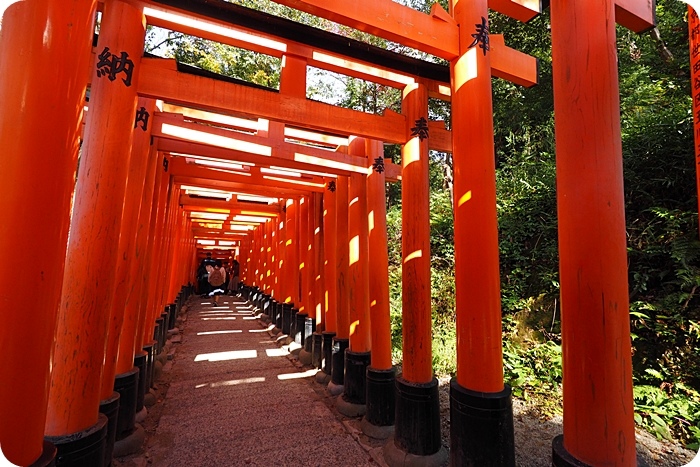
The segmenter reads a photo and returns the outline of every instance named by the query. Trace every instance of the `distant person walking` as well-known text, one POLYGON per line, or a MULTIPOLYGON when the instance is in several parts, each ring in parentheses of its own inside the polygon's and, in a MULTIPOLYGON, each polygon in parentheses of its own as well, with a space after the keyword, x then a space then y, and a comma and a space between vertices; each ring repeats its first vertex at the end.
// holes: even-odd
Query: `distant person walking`
POLYGON ((197 271, 198 287, 198 293, 202 296, 206 296, 211 292, 211 288, 208 279, 209 270, 208 270, 207 266, 213 268, 216 260, 212 259, 211 252, 207 252, 206 256, 201 262, 199 266, 197 271))
POLYGON ((215 264, 213 268, 209 273, 208 277, 208 281, 212 289, 208 296, 213 296, 214 303, 215 307, 219 305, 219 296, 224 293, 223 285, 225 282, 225 272, 223 268, 220 260, 216 260, 215 264))

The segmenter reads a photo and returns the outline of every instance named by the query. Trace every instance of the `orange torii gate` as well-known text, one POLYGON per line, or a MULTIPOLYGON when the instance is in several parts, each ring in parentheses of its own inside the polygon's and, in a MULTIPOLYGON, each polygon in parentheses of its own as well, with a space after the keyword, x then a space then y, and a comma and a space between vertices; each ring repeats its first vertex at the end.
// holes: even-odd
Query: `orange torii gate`
MULTIPOLYGON (((273 236, 285 229, 283 274, 291 276, 279 301, 300 305, 325 321, 334 338, 330 379, 351 404, 397 409, 396 430, 385 451, 389 464, 398 465, 415 455, 427 462, 441 462, 437 389, 430 362, 429 230, 427 220, 427 150, 453 151, 455 164, 458 372, 452 383, 452 464, 507 465, 514 464, 510 389, 503 385, 490 86, 492 74, 526 86, 536 82, 535 60, 505 46, 501 37, 488 33, 488 7, 525 22, 539 12, 540 1, 453 0, 450 15, 435 5, 428 16, 387 0, 369 2, 361 9, 337 0, 287 0, 279 2, 442 57, 452 63, 450 87, 427 66, 412 74, 405 59, 385 56, 393 66, 382 66, 367 53, 320 45, 316 35, 305 44, 294 25, 222 1, 106 0, 96 56, 90 58, 96 0, 75 0, 70 9, 57 0, 12 3, 3 13, 0 34, 0 145, 8 150, 0 176, 6 191, 0 206, 16 221, 0 229, 0 250, 7 259, 18 249, 37 252, 33 280, 17 284, 10 262, 2 267, 4 301, 14 294, 45 296, 10 316, 0 338, 0 359, 10 384, 0 387, 0 439, 5 455, 16 463, 46 465, 56 452, 42 437, 47 434, 65 454, 76 439, 95 446, 89 461, 101 466, 110 456, 99 448, 108 420, 97 413, 114 411, 115 388, 131 404, 133 377, 163 344, 169 316, 162 308, 190 278, 196 262, 195 219, 180 207, 183 185, 261 195, 275 193, 286 207, 284 227, 265 221, 240 241, 244 280, 278 294, 273 236), (393 379, 384 348, 376 360, 368 341, 386 333, 374 325, 372 289, 366 291, 367 236, 380 227, 357 222, 371 210, 362 186, 379 141, 403 145, 402 169, 385 163, 386 180, 403 178, 404 227, 404 373, 396 377, 396 401, 367 392, 367 401, 357 400, 368 364, 378 372, 366 380, 378 387, 393 379), (284 58, 280 93, 180 71, 172 61, 141 57, 145 22, 284 58), (301 79, 290 81, 285 76, 307 64, 403 89, 403 114, 368 115, 305 100, 301 79), (282 139, 299 128, 366 140, 363 150, 327 151, 291 146, 282 139), (67 256, 69 206, 89 69, 92 87, 67 256), (320 270, 319 255, 301 254, 300 246, 320 251, 320 244, 336 262, 336 283, 323 285, 332 301, 323 307, 315 274, 320 270), (454 135, 427 118, 428 96, 452 100, 454 135), (200 160, 246 161, 262 168, 239 172, 197 166, 181 153, 200 160), (260 118, 254 136, 227 133, 220 127, 238 128, 226 113, 260 118), (316 173, 301 182, 263 172, 262 167, 316 173), (315 238, 323 211, 328 232, 336 228, 336 240, 315 238), (333 181, 337 192, 323 199, 324 210, 308 209, 333 181), (124 308, 113 297, 123 288, 127 270, 131 284, 124 308), (153 102, 137 97, 164 99, 172 108, 156 113, 153 102), (350 373, 341 373, 346 347, 354 358, 350 373), (201 129, 208 116, 218 119, 219 128, 201 129), (45 83, 45 63, 53 64, 54 79, 45 83), (304 280, 294 268, 302 261, 308 269, 304 280), (135 252, 123 265, 117 254, 135 252), (461 231, 468 222, 481 228, 461 231), (26 190, 38 182, 42 190, 26 190)), ((613 19, 638 32, 653 25, 653 4, 635 0, 595 0, 587 6, 553 2, 552 15, 558 167, 564 354, 564 436, 554 441, 555 465, 635 464, 632 411, 620 150, 619 124, 613 19), (587 150, 606 171, 597 171, 581 162, 582 145, 596 142, 587 150), (576 280, 595 290, 595 300, 579 294, 576 280), (589 380, 596 388, 592 396, 578 389, 589 380), (608 229, 595 229, 590 219, 603 219, 608 229), (590 55, 595 62, 587 67, 580 59, 590 55), (590 262, 605 254, 605 266, 590 262), (604 318, 604 330, 590 314, 604 318)), ((367 425, 383 428, 393 422, 385 413, 367 413, 367 425)), ((109 436, 132 436, 133 425, 127 414, 109 436)), ((388 309, 378 310, 378 324, 388 309)))

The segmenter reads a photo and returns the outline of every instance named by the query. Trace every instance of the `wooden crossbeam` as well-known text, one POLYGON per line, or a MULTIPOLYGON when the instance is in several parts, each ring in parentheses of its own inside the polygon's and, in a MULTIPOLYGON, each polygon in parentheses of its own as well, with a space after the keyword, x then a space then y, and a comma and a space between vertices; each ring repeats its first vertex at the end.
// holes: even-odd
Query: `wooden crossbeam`
POLYGON ((266 205, 259 203, 249 203, 232 201, 205 199, 191 196, 184 194, 180 196, 180 203, 185 211, 195 211, 204 207, 235 211, 254 211, 272 214, 278 214, 282 211, 278 204, 266 205))
POLYGON ((353 172, 362 173, 366 171, 367 163, 365 158, 354 156, 310 146, 285 142, 282 134, 280 138, 274 135, 265 137, 254 134, 247 134, 195 123, 185 122, 181 115, 156 113, 151 134, 160 138, 159 149, 233 161, 248 162, 261 166, 276 166, 302 170, 322 172, 339 175, 348 175, 353 172), (202 146, 195 152, 179 151, 169 141, 187 142, 202 146), (319 164, 304 162, 304 160, 319 160, 319 164), (224 149, 228 151, 216 151, 212 148, 224 149))
POLYGON ((242 183, 225 180, 221 180, 217 175, 206 173, 198 173, 193 177, 189 173, 179 174, 174 177, 174 183, 178 184, 196 186, 204 188, 238 192, 252 195, 265 196, 271 196, 287 198, 296 198, 310 194, 306 190, 283 188, 272 186, 259 186, 248 183, 242 183))
POLYGON ((491 61, 492 75, 512 82, 525 87, 531 87, 538 84, 538 66, 537 59, 534 57, 511 48, 506 47, 503 34, 491 34, 489 37, 491 49, 491 61))
POLYGON ((649 30, 655 27, 656 23, 655 6, 655 0, 615 0, 615 14, 616 22, 624 27, 629 29, 637 33, 641 33, 649 30))
POLYGON ((387 142, 402 144, 405 140, 405 118, 399 114, 393 113, 383 116, 365 113, 277 93, 179 72, 174 69, 174 62, 169 64, 169 60, 144 58, 142 62, 138 90, 140 95, 164 100, 172 103, 184 105, 192 104, 196 107, 216 112, 241 114, 296 124, 303 127, 343 135, 354 135, 387 142))
POLYGON ((177 177, 179 176, 215 180, 234 183, 242 185, 254 185, 263 187, 278 188, 308 192, 323 192, 326 187, 322 184, 302 184, 268 177, 261 174, 254 174, 246 175, 208 168, 186 163, 184 159, 180 157, 173 157, 170 162, 169 171, 171 175, 177 177))

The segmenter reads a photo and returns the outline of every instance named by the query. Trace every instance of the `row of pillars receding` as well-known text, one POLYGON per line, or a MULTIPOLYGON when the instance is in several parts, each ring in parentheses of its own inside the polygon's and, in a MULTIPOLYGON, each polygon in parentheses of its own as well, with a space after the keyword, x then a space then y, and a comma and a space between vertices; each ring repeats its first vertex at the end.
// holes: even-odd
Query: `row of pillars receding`
POLYGON ((0 387, 0 442, 4 456, 16 465, 109 465, 114 446, 139 446, 137 440, 146 436, 135 421, 145 416, 144 402, 166 356, 166 337, 176 324, 175 316, 191 291, 187 286, 197 257, 190 219, 179 208, 179 193, 152 142, 148 117, 154 113, 155 100, 137 97, 139 63, 143 53, 146 27, 141 5, 112 0, 105 3, 98 44, 98 56, 92 71, 89 113, 83 117, 97 1, 41 1, 13 3, 3 13, 0 34, 0 67, 3 77, 0 87, 0 139, 3 149, 0 183, 5 187, 0 209, 8 216, 0 229, 0 251, 7 260, 0 270, 2 280, 3 328, 0 332, 0 365, 3 381, 0 387))
MULTIPOLYGON (((0 268, 0 301, 5 309, 0 341, 0 366, 5 384, 0 385, 0 443, 7 459, 25 466, 41 458, 45 435, 60 446, 105 429, 99 403, 114 397, 115 379, 135 373, 134 363, 152 343, 157 320, 194 272, 195 252, 189 221, 178 207, 178 192, 150 143, 146 115, 155 104, 135 94, 146 23, 138 4, 120 0, 105 1, 77 181, 74 185, 96 0, 12 2, 4 11, 0 25, 0 145, 3 149, 0 209, 8 220, 0 225, 0 257, 8 259, 0 268)), ((635 465, 635 453, 618 94, 613 0, 552 3, 551 14, 557 149, 558 201, 564 376, 564 435, 553 444, 556 465, 635 465)), ((386 239, 382 237, 383 207, 373 205, 381 188, 361 176, 337 179, 335 193, 292 201, 287 207, 284 230, 306 250, 271 244, 280 227, 257 232, 256 247, 242 263, 246 281, 295 306, 301 316, 332 337, 331 383, 344 386, 344 400, 352 405, 371 404, 374 396, 360 386, 382 385, 392 377, 387 304, 374 303, 379 294, 386 298, 385 278, 374 280, 374 269, 385 275, 386 239), (284 262, 268 275, 263 254, 273 256, 273 248, 284 262), (334 221, 322 215, 335 207, 334 221), (366 377, 364 369, 376 370, 377 376, 366 377), (305 266, 293 274, 289 265, 305 266)), ((513 465, 510 389, 503 383, 489 54, 471 46, 470 27, 460 29, 462 55, 452 62, 452 115, 455 176, 455 238, 457 322, 457 375, 451 384, 451 455, 454 465, 513 465)), ((427 142, 421 132, 408 138, 403 148, 403 368, 395 378, 395 433, 392 441, 397 455, 440 456, 437 386, 431 367, 430 271, 427 142)), ((411 124, 427 117, 427 91, 413 84, 404 91, 404 113, 411 124)), ((486 0, 457 3, 453 15, 458 24, 472 25, 487 14, 486 0)), ((380 154, 380 143, 357 140, 356 154, 380 154)), ((383 427, 386 419, 368 421, 383 427)))

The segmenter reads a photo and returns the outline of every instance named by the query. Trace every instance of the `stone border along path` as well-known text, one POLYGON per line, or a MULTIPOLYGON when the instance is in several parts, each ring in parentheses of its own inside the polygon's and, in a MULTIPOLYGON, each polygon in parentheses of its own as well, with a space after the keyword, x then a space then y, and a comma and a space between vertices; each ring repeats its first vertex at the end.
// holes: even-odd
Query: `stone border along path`
POLYGON ((180 320, 181 340, 171 349, 172 360, 165 365, 161 385, 166 386, 167 398, 158 387, 162 400, 152 407, 144 423, 149 436, 142 452, 135 457, 118 459, 112 464, 116 466, 163 466, 370 466, 385 465, 376 446, 361 446, 356 430, 331 410, 319 384, 313 382, 315 371, 304 372, 288 355, 286 347, 278 347, 249 305, 239 297, 222 296, 220 306, 214 307, 210 299, 193 296, 187 303, 186 315, 180 320))

